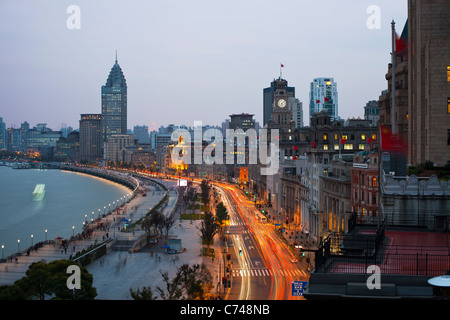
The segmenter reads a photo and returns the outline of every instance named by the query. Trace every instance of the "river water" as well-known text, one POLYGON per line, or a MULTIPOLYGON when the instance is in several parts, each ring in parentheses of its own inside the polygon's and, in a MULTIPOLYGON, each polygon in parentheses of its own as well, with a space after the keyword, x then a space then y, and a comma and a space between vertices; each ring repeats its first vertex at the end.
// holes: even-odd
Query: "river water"
POLYGON ((51 240, 57 237, 70 238, 73 233, 81 233, 86 214, 88 220, 106 212, 131 191, 126 187, 101 178, 91 176, 84 174, 53 169, 47 170, 23 169, 14 169, 0 165, 0 244, 1 256, 5 257, 19 250, 23 250, 40 241, 51 240), (46 195, 42 201, 33 201, 33 192, 37 184, 45 184, 46 195), (1 245, 5 246, 1 250, 1 245))

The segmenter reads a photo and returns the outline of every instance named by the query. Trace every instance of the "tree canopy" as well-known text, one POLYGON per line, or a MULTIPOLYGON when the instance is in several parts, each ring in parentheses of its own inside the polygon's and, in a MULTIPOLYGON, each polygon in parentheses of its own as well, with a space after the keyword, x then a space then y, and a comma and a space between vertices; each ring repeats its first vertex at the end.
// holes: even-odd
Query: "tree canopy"
POLYGON ((26 272, 26 276, 18 280, 12 285, 0 287, 0 300, 27 300, 36 299, 43 300, 47 299, 58 300, 69 300, 73 299, 82 300, 89 300, 93 299, 97 296, 97 292, 96 288, 92 286, 93 282, 93 276, 88 272, 86 268, 71 260, 56 260, 49 263, 41 262, 36 262, 31 264, 26 272), (67 270, 70 265, 77 265, 80 269, 80 279, 81 284, 80 289, 70 290, 67 285, 67 281, 70 275, 67 270))

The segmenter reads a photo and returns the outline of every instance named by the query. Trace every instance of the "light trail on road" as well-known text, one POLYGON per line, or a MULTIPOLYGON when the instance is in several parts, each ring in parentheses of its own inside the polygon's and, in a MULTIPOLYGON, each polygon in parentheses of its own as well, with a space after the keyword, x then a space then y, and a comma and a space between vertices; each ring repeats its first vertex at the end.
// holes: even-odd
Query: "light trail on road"
MULTIPOLYGON (((233 209, 233 213, 237 213, 245 225, 248 231, 256 242, 255 248, 261 256, 266 267, 271 272, 271 287, 268 299, 280 300, 293 299, 300 299, 300 297, 290 296, 290 286, 292 281, 301 279, 293 278, 296 270, 298 274, 298 267, 291 261, 296 261, 293 253, 286 243, 282 241, 276 233, 274 226, 260 222, 253 211, 254 207, 253 203, 244 196, 239 194, 241 192, 233 187, 223 184, 219 184, 222 188, 226 190, 236 204, 235 208, 228 202, 229 207, 233 209)), ((246 300, 250 292, 250 280, 248 276, 245 286, 247 291, 246 300)), ((243 250, 243 255, 245 251, 246 261, 250 261, 247 250, 243 250)), ((238 244, 241 245, 241 239, 238 244)), ((243 292, 241 287, 241 293, 243 292)))

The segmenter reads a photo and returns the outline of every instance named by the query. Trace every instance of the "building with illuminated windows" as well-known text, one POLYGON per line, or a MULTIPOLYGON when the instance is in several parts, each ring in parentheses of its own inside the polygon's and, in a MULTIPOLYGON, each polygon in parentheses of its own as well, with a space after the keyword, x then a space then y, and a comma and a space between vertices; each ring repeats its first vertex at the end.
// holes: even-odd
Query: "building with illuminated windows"
POLYGON ((312 116, 314 112, 319 112, 326 109, 333 120, 338 118, 338 99, 337 84, 333 78, 319 77, 321 78, 314 78, 310 85, 310 111, 309 115, 312 116))
POLYGON ((102 111, 102 118, 103 140, 107 141, 110 136, 116 134, 127 134, 127 86, 125 78, 121 68, 118 63, 116 58, 115 63, 112 68, 106 82, 102 87, 101 91, 102 111))

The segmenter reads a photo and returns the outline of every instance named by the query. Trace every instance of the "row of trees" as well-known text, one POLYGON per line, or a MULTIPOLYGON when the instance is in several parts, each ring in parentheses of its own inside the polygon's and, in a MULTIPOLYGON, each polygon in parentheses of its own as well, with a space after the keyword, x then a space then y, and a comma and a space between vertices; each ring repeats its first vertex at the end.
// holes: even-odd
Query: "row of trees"
POLYGON ((141 226, 147 233, 149 237, 153 234, 158 233, 162 235, 166 244, 167 244, 170 229, 172 228, 176 221, 171 217, 167 217, 159 211, 155 211, 152 215, 143 221, 141 226))
MULTIPOLYGON (((219 202, 215 209, 215 215, 210 212, 206 212, 200 228, 201 236, 204 243, 209 247, 214 237, 217 233, 224 234, 225 230, 226 223, 228 220, 228 212, 223 202, 219 202)), ((202 200, 205 205, 209 203, 211 187, 209 185, 206 180, 203 180, 201 184, 202 196, 202 200)), ((217 195, 214 191, 214 204, 216 201, 215 196, 217 195)))

